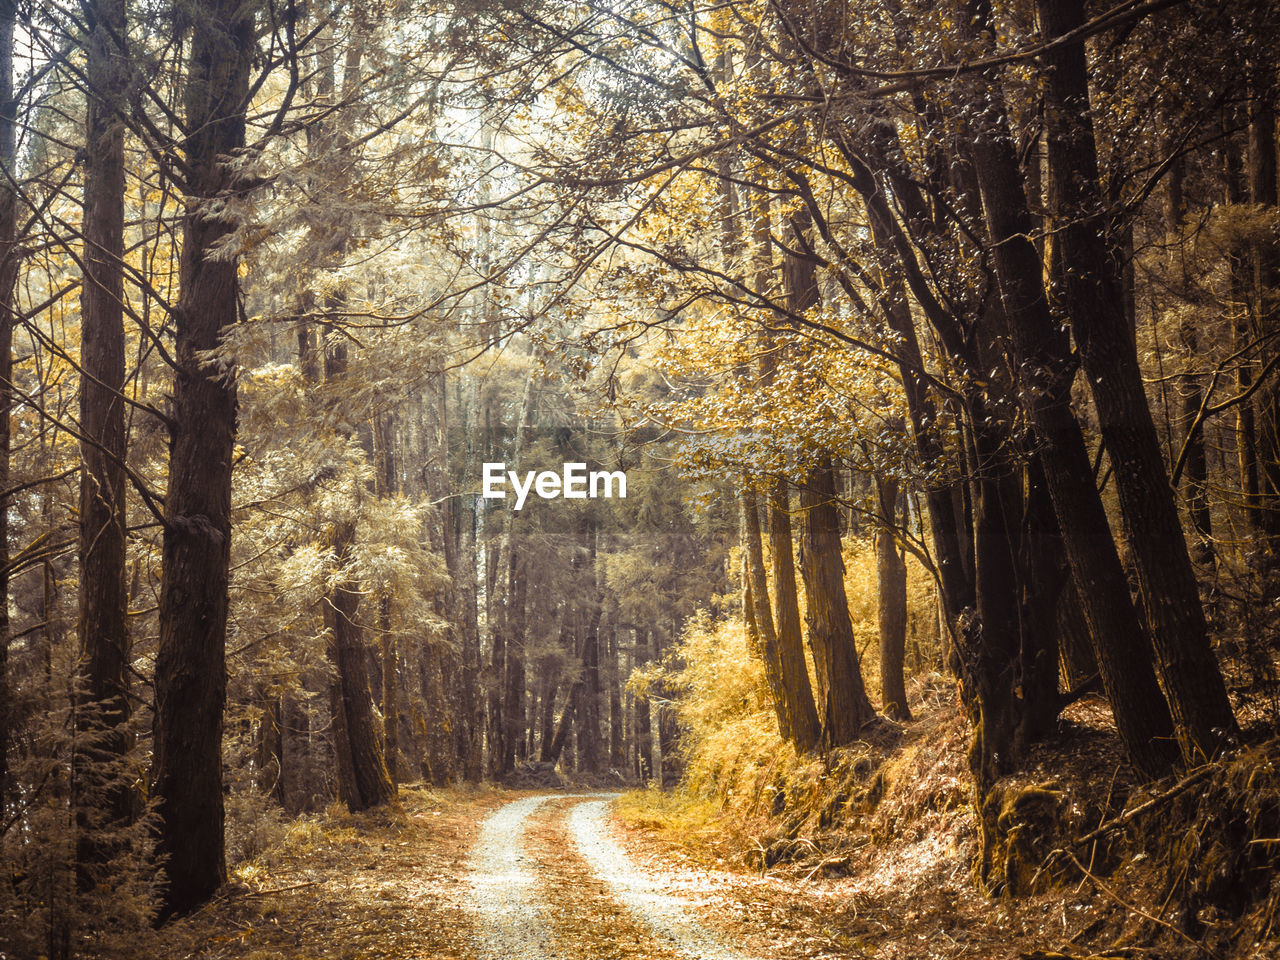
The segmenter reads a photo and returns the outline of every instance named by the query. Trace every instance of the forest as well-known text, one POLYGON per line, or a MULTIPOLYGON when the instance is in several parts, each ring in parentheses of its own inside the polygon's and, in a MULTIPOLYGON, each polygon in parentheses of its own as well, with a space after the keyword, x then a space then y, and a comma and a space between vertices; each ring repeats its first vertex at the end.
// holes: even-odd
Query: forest
POLYGON ((1253 0, 0 0, 0 958, 746 958, 1260 958, 1280 955, 1280 44, 1280 6, 1253 0))

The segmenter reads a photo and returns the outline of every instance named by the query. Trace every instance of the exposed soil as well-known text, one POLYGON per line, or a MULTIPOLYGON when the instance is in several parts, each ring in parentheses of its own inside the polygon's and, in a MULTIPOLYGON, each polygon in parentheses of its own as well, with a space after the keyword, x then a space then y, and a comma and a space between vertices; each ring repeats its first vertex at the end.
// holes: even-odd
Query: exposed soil
MULTIPOLYGON (((386 811, 297 822, 277 849, 238 872, 238 882, 198 914, 171 924, 162 933, 165 957, 305 960, 383 958, 462 960, 731 960, 872 957, 893 960, 1095 957, 1084 945, 1115 907, 1089 883, 1024 900, 991 900, 975 890, 965 868, 964 830, 929 830, 890 844, 868 843, 843 854, 838 878, 799 860, 758 872, 727 863, 711 829, 701 836, 680 835, 637 817, 618 818, 610 795, 403 788, 398 805, 386 811)), ((1161 956, 1136 947, 1107 956, 1161 956)))

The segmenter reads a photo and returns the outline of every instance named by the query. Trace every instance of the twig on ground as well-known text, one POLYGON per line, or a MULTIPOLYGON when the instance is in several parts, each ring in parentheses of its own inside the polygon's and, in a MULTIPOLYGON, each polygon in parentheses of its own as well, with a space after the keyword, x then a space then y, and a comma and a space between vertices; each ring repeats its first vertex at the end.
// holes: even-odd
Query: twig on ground
POLYGON ((1113 900, 1131 912, 1171 931, 1215 960, 1223 960, 1220 955, 1202 943, 1191 937, 1168 922, 1145 911, 1122 898, 1103 881, 1087 869, 1071 851, 1064 851, 1080 870, 1100 889, 1113 900))
POLYGON ((249 892, 242 895, 241 899, 245 899, 292 891, 317 885, 324 881, 310 881, 283 887, 249 892))

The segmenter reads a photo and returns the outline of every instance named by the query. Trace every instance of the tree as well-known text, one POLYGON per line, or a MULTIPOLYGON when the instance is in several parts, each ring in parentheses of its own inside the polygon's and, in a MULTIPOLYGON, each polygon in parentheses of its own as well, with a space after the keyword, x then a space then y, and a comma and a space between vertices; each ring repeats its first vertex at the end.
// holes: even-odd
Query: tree
POLYGON ((180 297, 173 311, 176 368, 170 430, 169 480, 165 502, 159 649, 156 659, 153 785, 161 824, 157 848, 168 878, 163 914, 186 912, 205 900, 226 880, 221 749, 226 688, 226 636, 231 535, 231 483, 237 407, 234 372, 209 359, 240 318, 238 261, 219 246, 237 227, 231 202, 246 189, 231 160, 244 146, 250 67, 255 48, 253 0, 201 0, 191 5, 192 33, 185 85, 182 179, 187 195, 187 210, 182 220, 180 297))
POLYGON ((882 710, 891 719, 902 721, 911 719, 905 687, 904 667, 906 636, 906 566, 899 552, 892 530, 896 524, 898 485, 894 479, 885 478, 878 481, 879 514, 885 524, 874 534, 877 560, 880 659, 882 710))
MULTIPOLYGON (((79 634, 86 705, 79 721, 85 729, 96 733, 88 759, 104 765, 120 758, 127 750, 129 636, 127 618, 125 506, 126 488, 124 273, 125 114, 128 73, 126 6, 124 0, 101 0, 90 5, 85 77, 87 92, 83 277, 81 299, 81 356, 80 425, 82 430, 79 525, 80 581, 79 634)), ((108 805, 107 822, 128 823, 136 804, 132 791, 121 782, 105 797, 92 797, 92 803, 108 805)), ((97 858, 89 832, 82 837, 82 854, 89 862, 97 858)))
MULTIPOLYGON (((1184 761, 1193 765, 1215 755, 1236 727, 1220 670, 1210 648, 1197 586, 1143 385, 1134 345, 1125 314, 1117 256, 1107 248, 1102 197, 1090 109, 1083 41, 1063 44, 1049 54, 1045 83, 1049 177, 1056 202, 1054 217, 1063 268, 1055 278, 1065 312, 1069 316, 1098 415, 1104 444, 1110 453, 1144 609, 1184 761)), ((1082 1, 1038 3, 1043 30, 1053 40, 1079 27, 1085 19, 1082 1)))
MULTIPOLYGON (((12 337, 17 316, 14 301, 14 289, 18 273, 16 132, 17 104, 13 89, 13 43, 17 11, 16 0, 4 0, 0 5, 0 176, 4 177, 0 185, 0 492, 10 488, 12 381, 12 337)), ((8 493, 0 494, 0 572, 0 804, 6 800, 8 788, 11 692, 9 674, 10 625, 9 620, 9 525, 8 493)))

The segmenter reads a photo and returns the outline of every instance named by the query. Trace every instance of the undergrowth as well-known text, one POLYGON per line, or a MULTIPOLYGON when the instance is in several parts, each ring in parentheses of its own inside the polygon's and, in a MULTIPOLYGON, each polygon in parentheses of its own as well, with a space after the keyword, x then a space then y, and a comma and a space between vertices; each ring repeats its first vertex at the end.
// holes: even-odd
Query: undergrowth
POLYGON ((799 878, 891 875, 905 889, 920 889, 930 878, 959 872, 994 898, 1066 900, 1086 897, 1095 918, 1074 939, 1099 949, 1139 947, 1166 957, 1256 957, 1280 955, 1280 743, 1255 726, 1254 743, 1178 779, 1140 785, 1125 762, 1106 703, 1089 697, 1064 710, 1057 733, 1036 745, 1019 772, 994 784, 978 811, 965 759, 970 732, 951 681, 933 672, 916 676, 908 685, 914 722, 901 726, 882 720, 864 729, 864 739, 824 756, 799 756, 779 737, 761 666, 749 648, 743 626, 736 620, 715 622, 695 618, 654 679, 673 692, 685 777, 676 792, 638 791, 624 797, 619 812, 632 825, 656 831, 695 858, 709 856, 753 871, 783 871, 799 878), (978 823, 988 823, 988 842, 979 842, 978 823))

